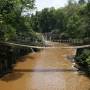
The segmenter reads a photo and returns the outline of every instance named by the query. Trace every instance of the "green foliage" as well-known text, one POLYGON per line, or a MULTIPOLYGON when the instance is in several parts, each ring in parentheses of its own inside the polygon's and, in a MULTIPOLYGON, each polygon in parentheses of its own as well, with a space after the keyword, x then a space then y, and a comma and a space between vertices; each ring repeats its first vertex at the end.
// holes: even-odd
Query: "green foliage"
POLYGON ((5 41, 15 42, 18 43, 18 42, 20 43, 25 42, 23 43, 29 44, 28 42, 32 43, 31 42, 30 39, 33 39, 36 38, 37 40, 38 37, 34 31, 32 30, 30 22, 31 22, 30 17, 31 16, 23 16, 23 13, 26 13, 31 11, 34 7, 34 1, 36 0, 0 0, 0 40, 5 41), (29 39, 27 38, 31 38, 29 39))
POLYGON ((32 24, 31 22, 33 30, 37 31, 38 32, 43 32, 41 33, 46 32, 52 32, 50 31, 54 28, 55 24, 55 20, 53 12, 54 9, 50 9, 46 8, 44 9, 40 12, 37 11, 36 14, 31 16, 31 18, 32 24))
POLYGON ((85 0, 79 0, 79 4, 85 4, 85 0))
POLYGON ((90 64, 90 56, 88 56, 88 59, 87 57, 86 61, 88 64, 89 66, 90 64))
POLYGON ((42 33, 48 32, 52 32, 54 30, 58 30, 60 37, 63 33, 68 34, 65 36, 69 36, 67 37, 77 39, 81 39, 85 40, 83 39, 88 38, 90 37, 90 19, 89 21, 90 17, 90 3, 87 3, 83 0, 79 0, 81 1, 77 2, 74 0, 69 0, 68 5, 62 8, 57 9, 53 8, 46 8, 41 11, 37 11, 36 14, 31 16, 31 27, 32 27, 34 31, 39 32, 44 32, 42 33), (82 4, 79 3, 84 3, 82 4))
POLYGON ((35 0, 8 0, 0 0, 0 29, 1 35, 0 37, 4 38, 3 40, 7 40, 5 38, 10 38, 12 36, 12 38, 16 36, 19 37, 19 38, 32 36, 33 35, 29 33, 33 33, 33 31, 41 33, 50 32, 54 32, 53 33, 59 32, 57 33, 61 36, 59 37, 66 37, 70 38, 81 39, 85 40, 85 38, 90 38, 90 2, 86 3, 85 0, 79 0, 79 2, 77 2, 74 0, 69 0, 67 5, 65 7, 57 9, 53 8, 46 8, 41 11, 36 11, 36 13, 31 15, 31 17, 27 15, 27 12, 29 12, 34 8, 34 4, 35 0), (14 35, 11 35, 10 36, 6 34, 12 34, 11 33, 14 35), (24 17, 23 14, 26 13, 26 14, 24 17), (12 33, 14 30, 15 33, 12 33), (56 31, 54 30, 58 30, 58 31, 56 31), (12 32, 10 33, 8 32, 12 32))
POLYGON ((90 70, 90 48, 86 48, 82 49, 78 49, 77 51, 77 54, 75 58, 75 60, 77 63, 78 64, 85 69, 86 67, 88 71, 89 68, 90 70))

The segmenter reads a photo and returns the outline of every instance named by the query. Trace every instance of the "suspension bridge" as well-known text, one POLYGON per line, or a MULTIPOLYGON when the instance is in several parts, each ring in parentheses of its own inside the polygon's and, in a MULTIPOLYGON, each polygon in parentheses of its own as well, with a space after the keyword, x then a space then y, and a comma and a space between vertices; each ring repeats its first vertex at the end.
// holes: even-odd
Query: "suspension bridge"
POLYGON ((33 48, 41 49, 48 48, 48 49, 51 48, 70 48, 75 49, 82 48, 86 48, 90 47, 90 45, 85 45, 73 46, 60 46, 62 47, 58 46, 53 46, 55 45, 47 46, 46 45, 40 46, 33 46, 22 44, 11 43, 7 42, 4 42, 2 43, 8 46, 13 46, 20 47, 33 48))

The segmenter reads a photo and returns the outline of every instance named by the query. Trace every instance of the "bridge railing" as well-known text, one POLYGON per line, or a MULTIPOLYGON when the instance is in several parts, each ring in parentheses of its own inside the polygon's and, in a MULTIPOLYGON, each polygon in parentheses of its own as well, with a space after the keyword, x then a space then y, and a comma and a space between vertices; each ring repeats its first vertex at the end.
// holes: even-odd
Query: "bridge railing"
MULTIPOLYGON (((81 48, 90 47, 90 44, 86 45, 82 45, 74 46, 59 46, 61 47, 55 46, 47 46, 49 45, 45 46, 47 45, 39 46, 35 45, 37 46, 34 45, 34 46, 24 44, 20 44, 7 42, 4 42, 0 43, 1 44, 8 46, 15 47, 21 48, 19 47, 26 48, 35 48, 39 49, 48 48, 81 48)), ((63 42, 64 42, 64 41, 63 40, 63 42)))

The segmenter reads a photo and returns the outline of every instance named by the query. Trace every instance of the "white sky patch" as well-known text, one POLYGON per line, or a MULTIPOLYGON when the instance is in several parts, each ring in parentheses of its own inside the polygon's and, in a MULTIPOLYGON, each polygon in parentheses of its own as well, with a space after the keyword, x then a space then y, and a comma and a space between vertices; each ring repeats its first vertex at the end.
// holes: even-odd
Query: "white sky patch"
POLYGON ((67 4, 68 0, 36 0, 36 4, 37 10, 43 10, 41 9, 46 8, 49 7, 47 8, 53 7, 57 8, 65 6, 67 4))

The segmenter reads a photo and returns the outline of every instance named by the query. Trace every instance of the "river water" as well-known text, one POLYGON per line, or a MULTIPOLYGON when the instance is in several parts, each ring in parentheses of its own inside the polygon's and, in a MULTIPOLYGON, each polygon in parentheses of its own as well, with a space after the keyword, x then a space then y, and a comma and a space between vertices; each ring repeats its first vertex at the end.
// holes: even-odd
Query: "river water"
POLYGON ((48 48, 36 53, 35 52, 24 57, 20 59, 16 66, 15 67, 12 73, 9 74, 4 76, 4 77, 0 79, 0 90, 90 90, 90 79, 84 75, 77 72, 77 70, 73 67, 72 63, 67 57, 67 56, 71 56, 75 54, 75 50, 73 49, 52 48, 48 48))

